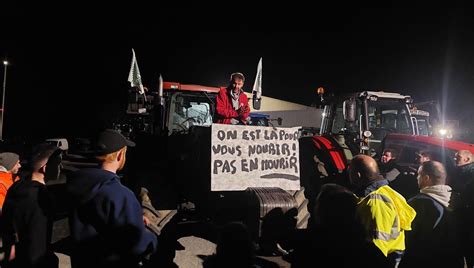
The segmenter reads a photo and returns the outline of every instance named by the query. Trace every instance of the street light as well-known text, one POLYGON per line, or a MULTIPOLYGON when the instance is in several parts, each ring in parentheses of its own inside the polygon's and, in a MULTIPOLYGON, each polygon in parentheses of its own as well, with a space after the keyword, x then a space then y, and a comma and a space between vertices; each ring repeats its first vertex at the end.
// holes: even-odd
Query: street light
POLYGON ((6 75, 7 71, 8 61, 4 60, 3 62, 4 66, 4 71, 3 86, 3 90, 2 105, 1 109, 2 111, 1 115, 0 128, 0 141, 3 141, 3 129, 4 111, 5 96, 6 86, 6 75))

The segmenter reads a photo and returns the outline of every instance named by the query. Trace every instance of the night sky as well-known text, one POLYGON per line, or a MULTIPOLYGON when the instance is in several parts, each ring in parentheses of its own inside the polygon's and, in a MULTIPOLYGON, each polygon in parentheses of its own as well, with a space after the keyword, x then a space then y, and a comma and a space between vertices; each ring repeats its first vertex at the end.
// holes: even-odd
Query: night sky
POLYGON ((315 4, 312 8, 303 6, 271 10, 263 8, 253 9, 249 6, 222 7, 222 12, 201 11, 193 8, 155 8, 150 15, 107 18, 94 15, 93 19, 84 14, 77 18, 63 13, 57 18, 32 19, 27 13, 17 12, 14 19, 3 25, 0 46, 0 57, 10 61, 7 73, 4 136, 8 138, 15 137, 88 136, 124 111, 129 84, 127 80, 132 55, 131 48, 135 49, 144 84, 151 88, 156 88, 159 74, 167 81, 217 86, 226 85, 230 73, 240 71, 247 75, 246 91, 251 91, 259 58, 263 56, 263 91, 264 95, 309 105, 315 96, 315 89, 321 86, 332 92, 351 92, 365 90, 387 90, 412 95, 416 101, 439 100, 444 104, 447 119, 457 119, 466 126, 474 125, 474 58, 474 13, 467 9, 443 8, 429 10, 425 8, 323 8, 315 4), (14 24, 24 19, 23 23, 14 24))

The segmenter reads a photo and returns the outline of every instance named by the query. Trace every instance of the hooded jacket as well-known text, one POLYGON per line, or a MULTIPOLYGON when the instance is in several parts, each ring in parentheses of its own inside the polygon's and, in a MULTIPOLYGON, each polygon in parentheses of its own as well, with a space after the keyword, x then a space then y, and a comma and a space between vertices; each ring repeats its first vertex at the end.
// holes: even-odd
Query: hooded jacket
POLYGON ((406 250, 399 267, 464 267, 464 261, 461 248, 460 234, 456 216, 450 208, 448 208, 451 194, 451 188, 446 185, 436 185, 423 188, 419 194, 409 200, 408 203, 416 210, 417 214, 412 224, 413 230, 406 233, 406 250))
POLYGON ((365 197, 360 200, 357 209, 357 215, 364 226, 369 239, 380 249, 385 256, 392 252, 405 250, 405 231, 411 230, 411 223, 416 215, 415 210, 406 202, 405 198, 388 186, 388 183, 385 179, 371 184, 365 189, 365 197))
POLYGON ((155 251, 157 244, 157 237, 145 228, 143 221, 143 214, 141 206, 132 191, 121 184, 116 174, 105 170, 92 168, 78 171, 67 180, 67 189, 71 196, 72 204, 72 212, 70 216, 70 229, 72 238, 77 246, 71 260, 75 267, 115 263, 123 264, 128 262, 135 263, 142 257, 155 251))

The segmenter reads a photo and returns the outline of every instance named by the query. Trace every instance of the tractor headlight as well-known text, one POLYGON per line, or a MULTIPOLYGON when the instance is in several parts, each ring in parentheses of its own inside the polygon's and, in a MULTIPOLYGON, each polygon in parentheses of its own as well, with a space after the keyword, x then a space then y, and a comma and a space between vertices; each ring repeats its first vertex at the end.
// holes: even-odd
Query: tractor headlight
POLYGON ((367 130, 363 132, 363 136, 366 138, 368 138, 372 136, 372 135, 371 131, 367 130))
POLYGON ((448 132, 448 130, 444 128, 440 129, 439 128, 438 132, 440 135, 444 137, 448 132))

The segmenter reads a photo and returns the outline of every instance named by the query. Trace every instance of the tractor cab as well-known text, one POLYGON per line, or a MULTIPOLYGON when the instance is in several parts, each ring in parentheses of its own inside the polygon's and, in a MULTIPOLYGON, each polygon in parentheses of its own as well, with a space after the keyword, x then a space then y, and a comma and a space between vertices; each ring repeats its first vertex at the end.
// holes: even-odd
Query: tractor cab
POLYGON ((379 153, 382 141, 387 134, 391 133, 416 134, 415 124, 416 120, 410 113, 408 104, 411 104, 411 97, 397 93, 365 91, 338 97, 328 101, 325 105, 320 135, 344 135, 350 138, 345 141, 357 144, 360 152, 373 154, 379 153))

